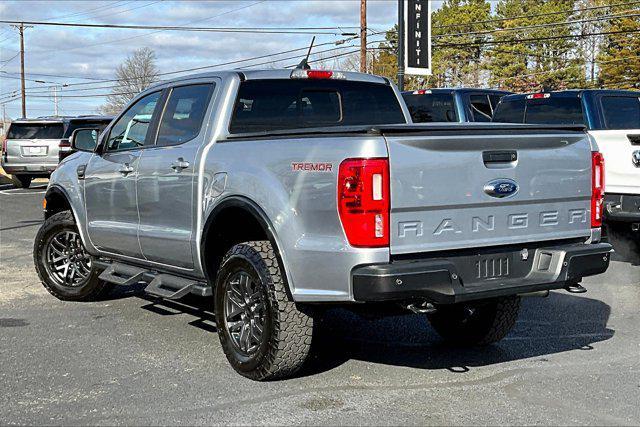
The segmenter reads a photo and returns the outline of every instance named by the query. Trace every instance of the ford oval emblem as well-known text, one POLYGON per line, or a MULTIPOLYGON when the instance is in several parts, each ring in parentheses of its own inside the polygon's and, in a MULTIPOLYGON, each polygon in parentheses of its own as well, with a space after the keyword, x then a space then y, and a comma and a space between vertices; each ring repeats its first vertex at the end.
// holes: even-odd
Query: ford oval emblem
POLYGON ((504 179, 498 179, 491 181, 484 186, 484 192, 490 196, 498 198, 505 198, 510 197, 514 195, 518 192, 519 188, 518 184, 514 181, 510 179, 502 178, 504 179))

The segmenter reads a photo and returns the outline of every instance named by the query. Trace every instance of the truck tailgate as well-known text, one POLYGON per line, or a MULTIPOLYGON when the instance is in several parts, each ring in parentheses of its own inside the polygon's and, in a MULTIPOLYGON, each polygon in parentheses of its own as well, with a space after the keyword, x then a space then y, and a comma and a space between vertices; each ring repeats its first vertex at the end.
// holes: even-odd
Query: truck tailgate
POLYGON ((591 165, 591 145, 585 133, 577 130, 495 126, 482 127, 426 128, 420 131, 383 130, 388 146, 391 182, 391 254, 403 254, 582 237, 590 236, 591 165))

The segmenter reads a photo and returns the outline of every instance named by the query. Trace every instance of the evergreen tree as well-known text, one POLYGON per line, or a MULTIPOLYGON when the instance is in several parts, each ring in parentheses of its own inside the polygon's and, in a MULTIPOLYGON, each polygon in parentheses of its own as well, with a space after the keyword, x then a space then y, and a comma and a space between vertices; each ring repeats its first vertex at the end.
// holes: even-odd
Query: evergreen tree
POLYGON ((571 38, 575 35, 575 27, 564 22, 577 19, 574 10, 575 0, 501 0, 496 9, 496 15, 502 28, 508 31, 495 32, 490 69, 491 73, 491 81, 493 85, 516 91, 525 91, 546 88, 552 90, 585 86, 585 66, 576 38, 571 38))
MULTIPOLYGON (((636 16, 628 16, 607 20, 605 27, 605 32, 615 33, 604 35, 600 49, 600 53, 597 58, 600 85, 607 88, 640 88, 640 19, 636 16)), ((637 4, 626 6, 618 6, 607 9, 609 15, 632 15, 640 12, 637 4)), ((612 4, 620 4, 620 0, 607 0, 612 4)))
POLYGON ((432 49, 433 75, 432 86, 439 87, 466 86, 481 86, 485 83, 483 74, 486 46, 486 42, 491 36, 486 32, 492 28, 491 17, 491 5, 485 0, 445 0, 441 8, 432 13, 433 36, 432 49))

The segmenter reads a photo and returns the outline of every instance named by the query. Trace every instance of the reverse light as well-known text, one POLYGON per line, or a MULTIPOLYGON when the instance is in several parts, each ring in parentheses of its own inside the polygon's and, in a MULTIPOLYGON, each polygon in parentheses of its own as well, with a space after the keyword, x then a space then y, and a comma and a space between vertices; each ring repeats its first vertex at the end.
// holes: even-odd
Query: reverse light
POLYGON ((604 156, 599 152, 592 152, 592 186, 591 209, 591 224, 592 228, 597 228, 602 226, 602 220, 604 200, 605 179, 604 156))
POLYGON ((338 207, 340 219, 349 243, 355 247, 385 247, 389 245, 389 171, 388 158, 373 158, 371 159, 347 159, 340 164, 338 179, 338 207))
POLYGON ((294 69, 291 74, 289 78, 296 79, 346 79, 346 75, 344 73, 325 70, 298 69, 297 69, 294 69))
POLYGON ((430 90, 424 89, 420 89, 412 92, 413 95, 419 95, 432 94, 432 91, 430 90))

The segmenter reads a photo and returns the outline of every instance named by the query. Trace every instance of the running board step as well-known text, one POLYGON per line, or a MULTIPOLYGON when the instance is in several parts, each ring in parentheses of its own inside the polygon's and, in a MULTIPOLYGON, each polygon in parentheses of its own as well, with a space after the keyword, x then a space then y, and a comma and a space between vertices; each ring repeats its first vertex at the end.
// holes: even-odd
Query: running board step
POLYGON ((173 300, 181 298, 190 293, 194 293, 201 296, 211 296, 211 287, 199 282, 166 274, 157 274, 145 289, 148 294, 165 299, 173 300))
POLYGON ((122 286, 127 286, 135 284, 144 279, 145 269, 117 263, 110 264, 100 275, 98 278, 107 282, 122 286))

